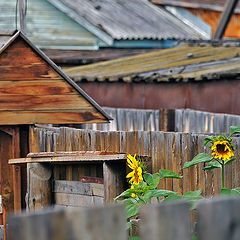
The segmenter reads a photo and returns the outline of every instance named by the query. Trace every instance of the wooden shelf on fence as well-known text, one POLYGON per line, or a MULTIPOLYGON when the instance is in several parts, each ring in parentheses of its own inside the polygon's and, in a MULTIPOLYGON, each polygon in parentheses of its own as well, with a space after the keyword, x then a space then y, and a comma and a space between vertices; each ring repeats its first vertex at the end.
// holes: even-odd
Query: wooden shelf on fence
MULTIPOLYGON (((39 209, 53 205, 58 205, 70 207, 81 207, 113 202, 115 197, 125 190, 127 182, 126 181, 126 166, 127 154, 112 152, 88 151, 77 151, 73 152, 48 152, 32 153, 28 154, 26 158, 10 159, 8 164, 27 164, 27 208, 31 210, 39 209), (84 183, 83 180, 89 180, 91 177, 98 181, 84 183)), ((146 159, 150 159, 146 156, 140 156, 146 159)))
POLYGON ((26 158, 24 158, 10 159, 8 163, 11 164, 16 164, 37 163, 43 163, 62 164, 68 164, 83 162, 89 162, 87 163, 96 162, 113 161, 126 160, 127 158, 127 154, 117 153, 108 152, 92 151, 77 151, 75 152, 49 152, 33 153, 29 153, 26 158))

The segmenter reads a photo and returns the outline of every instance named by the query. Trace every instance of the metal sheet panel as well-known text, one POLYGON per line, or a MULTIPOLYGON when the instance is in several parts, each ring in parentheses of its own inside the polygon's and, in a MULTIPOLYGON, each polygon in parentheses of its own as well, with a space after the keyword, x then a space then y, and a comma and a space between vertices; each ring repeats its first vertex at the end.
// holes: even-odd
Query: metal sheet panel
MULTIPOLYGON (((27 3, 27 35, 38 47, 64 49, 98 49, 98 44, 101 40, 63 13, 56 8, 46 0, 28 0, 27 3)), ((6 30, 7 29, 16 29, 16 0, 0 0, 0 29, 6 30)))
POLYGON ((184 81, 215 80, 228 77, 239 78, 240 72, 240 47, 234 46, 220 46, 216 47, 212 46, 181 46, 183 47, 155 51, 125 58, 91 64, 86 66, 74 67, 66 69, 64 71, 76 81, 80 81, 84 79, 88 81, 114 81, 137 82, 143 81, 146 82, 153 82, 184 81))
POLYGON ((153 5, 147 0, 133 0, 129 1, 123 0, 74 0, 76 1, 68 0, 48 0, 57 7, 60 2, 65 5, 67 9, 66 12, 70 16, 76 14, 86 20, 94 26, 100 29, 111 36, 114 40, 128 40, 159 39, 202 39, 206 38, 201 33, 185 24, 164 9, 153 5))

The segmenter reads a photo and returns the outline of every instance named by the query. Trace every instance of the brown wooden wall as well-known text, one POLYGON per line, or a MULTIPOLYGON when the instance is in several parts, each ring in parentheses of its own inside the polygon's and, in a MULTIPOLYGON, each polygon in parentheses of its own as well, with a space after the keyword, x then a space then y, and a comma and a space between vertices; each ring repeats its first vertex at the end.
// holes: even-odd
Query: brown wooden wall
MULTIPOLYGON (((212 28, 212 34, 215 32, 217 25, 221 15, 221 12, 211 10, 203 9, 194 9, 188 8, 188 10, 192 12, 192 13, 200 18, 205 22, 209 24, 212 28)), ((233 15, 229 23, 225 32, 224 37, 233 38, 239 38, 240 36, 240 24, 239 26, 240 18, 240 14, 233 14, 233 15)))
POLYGON ((65 80, 56 72, 52 68, 48 63, 44 60, 19 36, 0 56, 0 110, 1 114, 0 123, 2 125, 29 124, 38 123, 72 123, 94 121, 103 121, 104 117, 83 97, 65 80))
POLYGON ((240 97, 239 93, 240 89, 240 84, 239 80, 218 80, 216 81, 203 81, 199 82, 177 83, 125 83, 117 82, 113 83, 103 82, 97 82, 79 83, 80 87, 92 97, 102 106, 108 107, 123 108, 156 109, 164 108, 167 109, 182 109, 187 108, 204 111, 217 113, 240 114, 240 97))
MULTIPOLYGON (((106 132, 87 130, 81 130, 70 128, 33 128, 31 131, 31 137, 32 141, 35 145, 33 147, 35 151, 58 151, 93 150, 97 150, 113 152, 122 152, 132 154, 147 155, 152 157, 151 164, 152 172, 156 172, 160 169, 165 169, 172 170, 184 176, 182 180, 171 180, 173 179, 162 180, 159 187, 164 188, 182 193, 192 190, 201 189, 205 195, 218 194, 220 190, 221 176, 219 169, 207 173, 202 170, 203 164, 194 167, 189 169, 182 170, 184 163, 191 160, 197 153, 204 151, 203 145, 204 135, 200 135, 185 133, 177 133, 140 131, 126 132, 122 131, 110 132, 106 132)), ((231 188, 240 186, 240 152, 235 150, 236 161, 226 167, 226 187, 231 188)), ((237 138, 232 142, 236 148, 240 146, 240 140, 237 138)), ((68 171, 69 177, 74 172, 69 167, 68 171)))

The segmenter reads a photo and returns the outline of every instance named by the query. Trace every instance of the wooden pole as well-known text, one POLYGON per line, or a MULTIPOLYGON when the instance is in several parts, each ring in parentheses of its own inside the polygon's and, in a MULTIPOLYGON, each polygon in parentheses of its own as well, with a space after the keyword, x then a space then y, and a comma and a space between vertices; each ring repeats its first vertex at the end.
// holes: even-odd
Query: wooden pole
POLYGON ((18 0, 19 17, 20 29, 21 32, 25 34, 26 34, 26 7, 25 0, 18 0))
POLYGON ((225 6, 219 21, 217 27, 213 36, 213 40, 217 40, 222 38, 229 22, 231 18, 238 1, 239 0, 226 0, 225 6))

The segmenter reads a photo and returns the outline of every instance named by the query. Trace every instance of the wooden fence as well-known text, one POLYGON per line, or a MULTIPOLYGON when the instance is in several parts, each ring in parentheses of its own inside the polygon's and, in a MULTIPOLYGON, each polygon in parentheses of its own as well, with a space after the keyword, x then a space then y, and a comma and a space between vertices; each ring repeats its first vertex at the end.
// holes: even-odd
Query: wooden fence
MULTIPOLYGON (((11 240, 101 240, 127 240, 126 221, 123 205, 112 205, 103 207, 82 209, 78 210, 66 210, 61 209, 49 210, 44 212, 10 217, 8 222, 9 226, 8 239, 11 240)), ((190 217, 189 202, 179 201, 176 202, 148 205, 141 210, 140 217, 140 240, 156 240, 160 239, 167 240, 190 240, 192 234, 190 217)), ((198 240, 235 240, 239 239, 240 233, 240 216, 239 212, 240 206, 240 198, 227 198, 223 199, 201 200, 196 206, 197 217, 197 226, 195 232, 198 240)))
POLYGON ((103 109, 114 119, 111 123, 95 124, 85 124, 81 125, 81 128, 88 129, 106 131, 169 131, 193 133, 214 133, 219 134, 219 132, 224 133, 224 134, 229 132, 229 127, 233 125, 233 126, 240 125, 240 116, 236 115, 225 114, 221 114, 206 112, 199 111, 188 109, 180 109, 170 110, 166 109, 154 110, 126 109, 107 108, 103 109))
MULTIPOLYGON (((156 131, 152 132, 148 131, 134 131, 130 132, 118 131, 108 132, 89 130, 83 130, 71 128, 42 128, 36 127, 31 129, 30 142, 31 152, 62 151, 102 151, 146 155, 151 157, 150 171, 156 172, 160 169, 166 169, 171 170, 184 176, 182 180, 172 179, 161 180, 159 188, 172 190, 180 193, 184 193, 190 190, 202 190, 205 195, 214 195, 220 192, 221 174, 219 169, 204 172, 202 168, 205 164, 200 164, 189 169, 182 169, 184 163, 189 161, 198 153, 206 151, 203 146, 205 135, 201 135, 185 133, 164 132, 156 131)), ((236 161, 226 166, 225 182, 227 188, 240 187, 240 153, 238 149, 235 153, 236 161)), ((233 144, 237 150, 240 145, 240 138, 234 138, 233 144)), ((73 180, 70 178, 74 175, 72 169, 68 169, 69 176, 66 176, 68 180, 73 180)))

